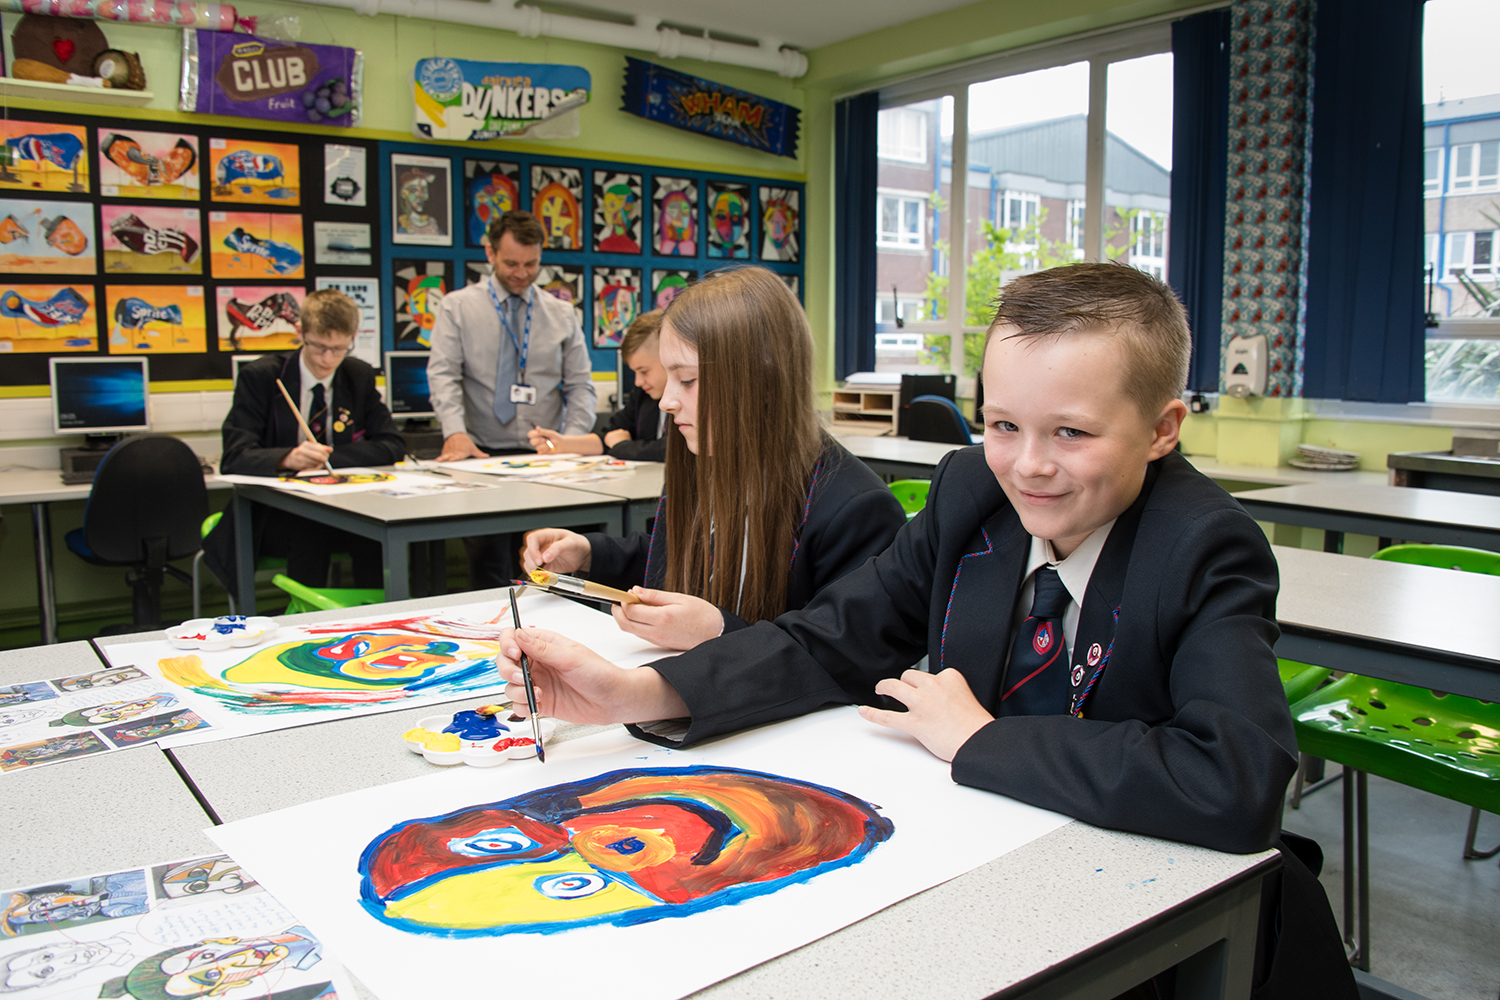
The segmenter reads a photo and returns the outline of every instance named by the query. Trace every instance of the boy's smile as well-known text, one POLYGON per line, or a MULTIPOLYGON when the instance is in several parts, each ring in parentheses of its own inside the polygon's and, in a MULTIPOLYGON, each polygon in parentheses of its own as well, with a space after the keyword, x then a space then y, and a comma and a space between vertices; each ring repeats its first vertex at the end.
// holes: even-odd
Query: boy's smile
POLYGON ((998 327, 985 354, 983 370, 986 461, 1029 533, 1051 541, 1059 558, 1068 556, 1092 531, 1122 514, 1139 495, 1147 463, 1173 450, 1186 406, 1176 399, 1167 402, 1159 414, 1148 418, 1125 392, 1124 357, 1128 342, 1119 335, 1095 331, 1010 339, 1015 327, 998 327))

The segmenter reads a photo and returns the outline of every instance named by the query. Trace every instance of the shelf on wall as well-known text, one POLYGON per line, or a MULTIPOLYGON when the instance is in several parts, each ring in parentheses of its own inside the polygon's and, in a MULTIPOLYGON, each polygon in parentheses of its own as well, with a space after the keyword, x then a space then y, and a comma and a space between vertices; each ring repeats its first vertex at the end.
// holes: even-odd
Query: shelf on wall
POLYGON ((143 107, 154 99, 154 92, 60 84, 6 77, 0 77, 0 96, 62 100, 78 103, 133 107, 143 107))

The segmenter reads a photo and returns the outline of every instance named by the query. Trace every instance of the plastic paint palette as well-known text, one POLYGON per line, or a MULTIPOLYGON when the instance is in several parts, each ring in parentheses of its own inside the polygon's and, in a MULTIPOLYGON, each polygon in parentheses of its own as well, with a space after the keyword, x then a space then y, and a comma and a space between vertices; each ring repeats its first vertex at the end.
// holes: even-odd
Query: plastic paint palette
MULTIPOLYGON (((462 711, 451 715, 435 715, 420 719, 415 727, 402 734, 402 740, 411 751, 422 755, 428 762, 442 766, 465 764, 478 767, 496 766, 512 759, 535 758, 536 750, 529 721, 480 716, 478 712, 462 711)), ((557 729, 555 720, 541 719, 539 725, 544 745, 557 729)))
POLYGON ((256 645, 274 635, 279 629, 278 623, 272 618, 260 616, 229 615, 216 618, 201 618, 189 620, 177 627, 165 630, 165 637, 177 649, 213 651, 226 650, 232 647, 247 647, 256 645))

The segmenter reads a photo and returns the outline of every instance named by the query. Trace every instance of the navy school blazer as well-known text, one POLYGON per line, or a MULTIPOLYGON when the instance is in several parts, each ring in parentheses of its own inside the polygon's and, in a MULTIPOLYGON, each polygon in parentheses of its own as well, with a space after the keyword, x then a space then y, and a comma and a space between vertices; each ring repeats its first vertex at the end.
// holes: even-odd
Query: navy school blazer
POLYGON ((602 442, 605 435, 612 431, 622 429, 630 431, 632 438, 605 449, 606 453, 617 459, 656 462, 665 462, 667 434, 673 423, 669 414, 663 424, 658 403, 639 387, 633 389, 624 407, 612 416, 602 429, 595 432, 602 442), (659 426, 663 432, 658 436, 659 426))
MULTIPOLYGON (((801 609, 821 590, 886 549, 905 522, 905 513, 887 485, 863 463, 829 438, 818 461, 816 477, 809 490, 804 519, 788 571, 787 609, 801 609)), ((660 503, 653 533, 636 532, 624 538, 598 533, 587 534, 591 547, 590 579, 625 589, 637 584, 657 590, 663 586, 667 564, 665 521, 660 503)), ((728 609, 720 608, 725 620, 725 633, 745 628, 749 623, 728 609)))
MULTIPOLYGON (((1281 798, 1297 763, 1296 741, 1275 661, 1277 568, 1263 532, 1229 495, 1173 453, 1149 465, 1140 497, 1117 519, 1090 578, 1071 654, 1081 664, 1096 641, 1106 653, 1104 668, 1077 718, 1070 715, 1008 717, 990 722, 963 745, 952 763, 952 779, 1103 826, 1243 853, 1265 849, 1276 839, 1281 798)), ((811 711, 827 704, 876 704, 875 682, 899 674, 926 652, 932 670, 958 669, 985 708, 995 711, 1002 687, 1012 614, 1031 540, 985 462, 981 447, 951 453, 936 470, 926 509, 905 526, 888 550, 819 593, 804 609, 744 628, 652 666, 673 685, 691 710, 686 743, 811 711)), ((638 736, 668 745, 682 745, 631 727, 638 736)))

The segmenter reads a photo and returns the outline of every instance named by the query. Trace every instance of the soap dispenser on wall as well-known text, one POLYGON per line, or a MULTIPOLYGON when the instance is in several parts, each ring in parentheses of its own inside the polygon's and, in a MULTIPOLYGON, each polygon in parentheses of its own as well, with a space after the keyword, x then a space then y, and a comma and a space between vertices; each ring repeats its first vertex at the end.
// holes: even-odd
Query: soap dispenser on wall
POLYGON ((1267 378, 1267 339, 1264 334, 1251 337, 1235 337, 1230 340, 1226 350, 1225 393, 1236 398, 1244 398, 1254 395, 1263 396, 1266 390, 1267 378))

